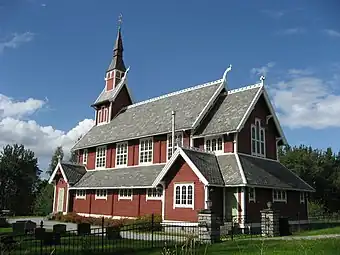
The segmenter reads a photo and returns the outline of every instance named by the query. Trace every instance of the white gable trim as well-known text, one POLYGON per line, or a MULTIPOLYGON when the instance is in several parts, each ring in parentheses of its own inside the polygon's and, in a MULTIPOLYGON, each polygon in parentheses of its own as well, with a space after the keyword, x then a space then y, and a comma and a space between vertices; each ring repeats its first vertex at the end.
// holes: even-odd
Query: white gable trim
POLYGON ((208 185, 208 181, 206 179, 199 170, 185 153, 181 148, 178 148, 174 154, 172 156, 168 162, 156 178, 152 185, 152 187, 156 187, 162 180, 171 167, 174 163, 176 159, 177 159, 179 155, 183 157, 183 158, 197 176, 202 182, 204 185, 208 185))
POLYGON ((258 87, 260 88, 256 95, 253 99, 245 114, 242 118, 238 126, 237 127, 236 132, 241 132, 239 131, 243 128, 251 113, 259 99, 262 94, 263 94, 268 107, 270 112, 273 117, 275 124, 284 143, 285 144, 287 144, 287 141, 282 129, 282 128, 279 122, 276 114, 274 110, 273 106, 270 101, 269 97, 263 85, 262 85, 258 87))
POLYGON ((239 154, 235 153, 235 158, 239 169, 243 184, 247 184, 247 182, 244 172, 243 168, 238 155, 239 154))
POLYGON ((220 85, 209 100, 207 104, 205 106, 199 115, 196 119, 191 128, 195 130, 199 124, 200 124, 202 120, 206 115, 208 111, 213 105, 216 100, 216 99, 221 92, 225 85, 223 81, 222 81, 220 85))
POLYGON ((55 168, 50 178, 49 179, 48 183, 51 184, 54 179, 56 174, 58 170, 59 168, 61 172, 63 177, 67 184, 68 182, 68 181, 63 169, 60 163, 60 161, 55 168))

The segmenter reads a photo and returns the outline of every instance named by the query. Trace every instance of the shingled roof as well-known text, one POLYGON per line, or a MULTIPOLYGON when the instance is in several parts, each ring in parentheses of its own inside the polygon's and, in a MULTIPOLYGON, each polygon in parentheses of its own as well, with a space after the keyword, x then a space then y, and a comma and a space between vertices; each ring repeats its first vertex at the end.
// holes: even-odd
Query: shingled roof
POLYGON ((274 160, 258 158, 248 155, 243 154, 239 154, 240 163, 241 163, 244 174, 247 181, 247 184, 256 186, 267 187, 273 187, 287 189, 291 189, 307 191, 314 191, 314 189, 299 177, 279 162, 274 160))
POLYGON ((69 183, 70 184, 74 184, 78 182, 86 173, 87 172, 85 166, 83 165, 75 164, 67 162, 61 162, 61 166, 64 172, 69 183))
POLYGON ((229 132, 235 132, 249 109, 254 99, 258 93, 260 93, 264 86, 260 84, 254 84, 256 85, 249 86, 234 90, 228 91, 228 95, 221 95, 207 116, 205 122, 198 129, 195 133, 195 136, 201 136, 219 134, 229 132))
POLYGON ((90 130, 73 148, 74 150, 116 142, 135 138, 151 136, 157 134, 166 133, 171 131, 171 112, 176 111, 176 130, 191 129, 193 125, 205 108, 210 103, 213 96, 217 97, 219 92, 225 87, 222 80, 212 82, 183 90, 131 105, 122 111, 112 120, 108 124, 97 126, 93 126, 90 130))
POLYGON ((142 166, 128 167, 108 170, 88 171, 84 176, 74 187, 77 188, 104 188, 137 187, 151 187, 152 183, 157 176, 161 171, 165 164, 154 164, 156 165, 142 166))

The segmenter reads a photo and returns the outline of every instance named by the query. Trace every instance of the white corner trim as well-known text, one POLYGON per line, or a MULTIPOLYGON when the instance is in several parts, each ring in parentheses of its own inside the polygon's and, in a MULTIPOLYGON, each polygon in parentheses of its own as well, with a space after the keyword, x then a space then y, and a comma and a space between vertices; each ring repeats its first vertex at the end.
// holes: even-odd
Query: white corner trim
POLYGON ((270 99, 269 98, 268 93, 267 93, 265 88, 263 86, 263 93, 264 97, 269 109, 272 116, 275 124, 284 143, 285 144, 287 144, 287 141, 282 128, 278 119, 275 111, 270 99))
POLYGON ((65 209, 67 214, 69 210, 69 188, 70 186, 67 182, 67 186, 66 201, 66 208, 65 209))
POLYGON ((64 172, 60 162, 58 162, 58 163, 50 177, 48 183, 51 184, 54 179, 56 174, 59 168, 61 172, 63 177, 66 182, 67 183, 68 183, 67 176, 66 178, 65 172, 64 172))
MULTIPOLYGON (((246 202, 245 197, 246 189, 245 187, 241 187, 240 191, 241 193, 241 215, 244 215, 245 217, 246 213, 246 202)), ((242 222, 243 224, 245 220, 243 216, 241 220, 242 222)))
POLYGON ((207 112, 211 107, 216 100, 216 99, 224 87, 224 82, 222 82, 211 97, 208 102, 204 107, 202 111, 201 111, 199 115, 196 119, 192 126, 192 129, 195 130, 202 120, 206 114, 207 112))
POLYGON ((208 185, 208 181, 206 179, 199 170, 185 153, 181 148, 178 148, 174 154, 172 156, 168 162, 164 167, 155 180, 152 185, 152 187, 156 187, 161 181, 169 170, 179 155, 181 155, 183 158, 188 164, 192 170, 196 175, 202 182, 204 185, 208 185))
POLYGON ((234 134, 233 147, 233 153, 237 153, 238 151, 238 133, 236 133, 234 134))
POLYGON ((56 182, 54 185, 54 190, 53 205, 52 211, 54 214, 55 210, 55 206, 56 194, 56 182))
POLYGON ((239 154, 235 153, 235 158, 240 171, 241 176, 243 184, 247 184, 247 181, 244 173, 243 168, 238 155, 239 154))
POLYGON ((256 104, 263 92, 263 86, 261 85, 257 87, 259 88, 259 89, 256 94, 248 108, 246 112, 242 118, 236 129, 238 133, 240 131, 249 117, 256 104))
MULTIPOLYGON (((209 186, 206 186, 205 184, 204 189, 204 209, 208 209, 207 201, 209 198, 209 186)), ((224 188, 223 191, 224 193, 224 188)))

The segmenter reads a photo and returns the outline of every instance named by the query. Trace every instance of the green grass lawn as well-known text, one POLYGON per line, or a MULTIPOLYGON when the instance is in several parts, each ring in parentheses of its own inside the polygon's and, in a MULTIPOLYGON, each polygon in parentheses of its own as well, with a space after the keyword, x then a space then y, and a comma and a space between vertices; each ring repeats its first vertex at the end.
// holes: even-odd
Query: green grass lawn
POLYGON ((7 233, 12 232, 12 228, 10 227, 6 228, 0 228, 0 233, 7 233))
POLYGON ((321 229, 311 230, 298 232, 294 233, 294 235, 305 236, 323 235, 336 234, 340 234, 340 226, 335 227, 321 229))
MULTIPOLYGON (((298 255, 302 254, 307 255, 312 255, 326 254, 335 255, 340 254, 340 239, 325 239, 321 240, 296 240, 292 241, 278 240, 268 240, 262 241, 256 240, 228 241, 212 245, 207 247, 201 245, 199 253, 176 253, 177 255, 198 254, 204 254, 205 249, 207 249, 206 255, 258 255, 263 254, 272 255, 298 255)), ((134 255, 151 255, 174 254, 174 253, 166 253, 159 250, 147 251, 135 252, 134 255)))

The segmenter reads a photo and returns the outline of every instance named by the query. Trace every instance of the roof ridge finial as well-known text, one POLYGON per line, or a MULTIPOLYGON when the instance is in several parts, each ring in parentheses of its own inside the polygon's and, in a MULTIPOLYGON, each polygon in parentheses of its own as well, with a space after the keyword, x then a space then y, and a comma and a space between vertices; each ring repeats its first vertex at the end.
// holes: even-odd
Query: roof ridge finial
POLYGON ((59 155, 57 156, 58 160, 58 163, 61 163, 61 155, 59 155))
POLYGON ((265 76, 263 75, 261 75, 260 80, 261 85, 263 86, 264 84, 265 76))
POLYGON ((222 78, 223 83, 226 83, 227 73, 231 71, 232 69, 232 65, 230 64, 229 66, 225 71, 222 78))
POLYGON ((121 26, 123 22, 123 16, 121 12, 118 17, 118 30, 122 29, 121 28, 121 26))

